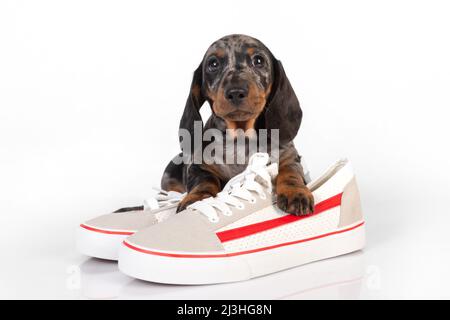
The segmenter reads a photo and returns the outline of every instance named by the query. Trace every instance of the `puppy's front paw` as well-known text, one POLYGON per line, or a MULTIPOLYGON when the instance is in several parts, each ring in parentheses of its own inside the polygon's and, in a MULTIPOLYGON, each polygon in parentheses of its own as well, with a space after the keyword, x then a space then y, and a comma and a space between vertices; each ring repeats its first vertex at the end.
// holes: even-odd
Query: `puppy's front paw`
POLYGON ((296 216, 312 214, 314 211, 314 199, 312 194, 310 190, 305 186, 300 187, 296 186, 282 185, 277 187, 277 206, 282 210, 288 213, 296 215, 296 216))
POLYGON ((177 209, 177 213, 182 211, 186 209, 189 205, 194 203, 198 201, 212 196, 208 193, 198 193, 200 192, 192 193, 193 192, 189 193, 182 199, 178 205, 177 209))

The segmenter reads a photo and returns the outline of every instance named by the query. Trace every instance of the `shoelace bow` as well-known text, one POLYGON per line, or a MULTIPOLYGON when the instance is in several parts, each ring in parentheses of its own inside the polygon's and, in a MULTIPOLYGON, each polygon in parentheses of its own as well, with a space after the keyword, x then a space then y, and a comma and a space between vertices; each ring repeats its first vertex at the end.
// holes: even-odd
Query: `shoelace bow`
POLYGON ((187 208, 196 210, 205 216, 214 223, 219 221, 219 217, 218 212, 226 216, 232 215, 231 207, 240 209, 244 209, 244 204, 240 201, 243 200, 252 203, 256 203, 255 193, 262 199, 266 198, 265 190, 271 193, 272 189, 271 179, 277 174, 277 164, 275 163, 268 165, 270 155, 262 153, 256 153, 250 158, 248 167, 240 174, 231 179, 225 186, 223 190, 214 197, 207 198, 192 204, 187 208))
POLYGON ((174 191, 167 191, 157 188, 153 188, 156 193, 152 196, 144 200, 144 209, 148 209, 152 210, 162 208, 174 204, 178 203, 187 193, 181 193, 174 191))

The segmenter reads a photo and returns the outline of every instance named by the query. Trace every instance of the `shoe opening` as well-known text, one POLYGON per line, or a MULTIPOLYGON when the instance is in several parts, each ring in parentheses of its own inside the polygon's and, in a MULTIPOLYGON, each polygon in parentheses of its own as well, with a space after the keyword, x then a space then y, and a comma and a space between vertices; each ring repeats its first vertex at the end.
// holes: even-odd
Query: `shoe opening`
POLYGON ((317 190, 319 188, 338 172, 340 170, 348 163, 348 159, 342 159, 340 160, 339 160, 333 165, 323 174, 318 178, 311 182, 307 185, 310 190, 313 191, 317 190))

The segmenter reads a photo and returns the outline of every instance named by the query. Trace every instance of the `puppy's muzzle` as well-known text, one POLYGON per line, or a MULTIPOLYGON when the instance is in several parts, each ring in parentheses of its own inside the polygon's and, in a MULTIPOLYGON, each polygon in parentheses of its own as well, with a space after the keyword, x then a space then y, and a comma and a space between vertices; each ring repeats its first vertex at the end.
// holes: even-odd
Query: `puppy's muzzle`
POLYGON ((231 87, 225 91, 225 97, 227 101, 228 101, 235 106, 237 106, 241 105, 243 101, 247 98, 248 94, 248 89, 244 87, 231 87))

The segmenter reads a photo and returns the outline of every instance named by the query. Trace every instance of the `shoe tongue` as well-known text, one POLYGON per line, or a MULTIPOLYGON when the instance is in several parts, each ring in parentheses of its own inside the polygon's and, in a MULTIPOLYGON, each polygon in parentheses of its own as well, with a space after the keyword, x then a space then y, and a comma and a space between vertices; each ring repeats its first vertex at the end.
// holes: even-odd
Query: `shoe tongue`
POLYGON ((268 164, 269 160, 269 155, 266 153, 256 153, 252 155, 249 160, 248 166, 257 167, 264 167, 268 164))
POLYGON ((267 170, 272 179, 274 179, 278 174, 278 165, 277 163, 273 163, 268 166, 267 165, 267 170))
MULTIPOLYGON (((272 180, 277 176, 278 172, 278 167, 277 163, 273 163, 268 166, 266 166, 266 169, 268 173, 272 180)), ((263 186, 268 187, 269 187, 271 183, 270 181, 268 186, 268 182, 264 180, 265 179, 258 175, 256 175, 255 180, 257 182, 263 186)))
POLYGON ((266 168, 267 171, 271 177, 271 178, 275 178, 277 176, 278 172, 278 167, 277 163, 273 163, 268 165, 269 161, 269 155, 266 153, 255 153, 249 160, 249 166, 251 166, 255 168, 266 168))
POLYGON ((158 202, 156 198, 152 197, 152 198, 145 199, 143 204, 144 208, 144 210, 154 210, 159 208, 159 206, 158 202))

